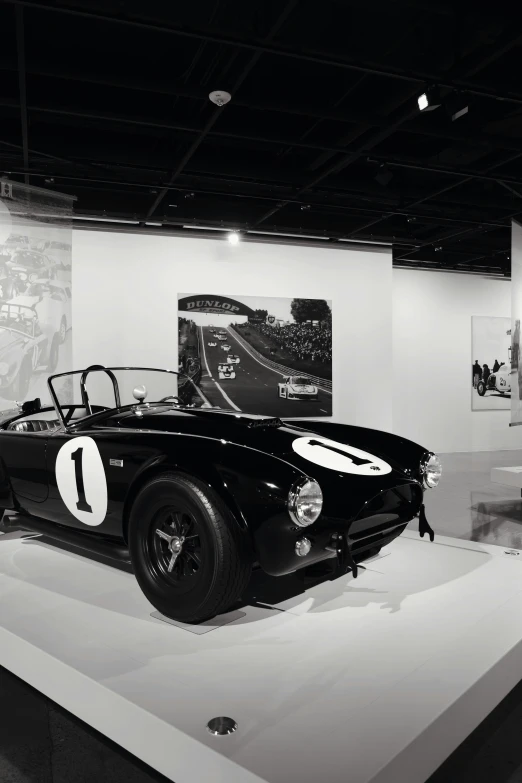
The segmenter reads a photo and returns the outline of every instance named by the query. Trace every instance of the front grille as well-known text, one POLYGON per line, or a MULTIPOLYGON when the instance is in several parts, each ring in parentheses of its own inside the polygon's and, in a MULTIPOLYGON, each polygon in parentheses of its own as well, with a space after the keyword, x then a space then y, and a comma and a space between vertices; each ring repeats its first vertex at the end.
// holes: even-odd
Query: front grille
POLYGON ((358 516, 349 527, 347 538, 350 547, 354 552, 374 546, 383 546, 402 532, 408 523, 418 514, 422 503, 423 493, 421 487, 416 483, 409 483, 383 491, 366 503, 358 516))

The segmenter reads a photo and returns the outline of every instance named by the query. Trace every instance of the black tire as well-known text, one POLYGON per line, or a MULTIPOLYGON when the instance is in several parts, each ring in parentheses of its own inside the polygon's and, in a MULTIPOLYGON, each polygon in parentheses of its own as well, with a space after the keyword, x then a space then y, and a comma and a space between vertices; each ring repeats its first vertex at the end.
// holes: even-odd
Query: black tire
POLYGON ((60 344, 63 344, 65 342, 67 329, 67 320, 65 316, 62 316, 60 327, 59 336, 60 344))
POLYGON ((23 401, 28 393, 32 372, 32 363, 30 355, 26 355, 23 360, 17 375, 11 384, 0 392, 5 399, 23 401))
POLYGON ((486 385, 484 381, 480 380, 477 385, 477 392, 481 397, 485 396, 486 390, 486 385))
POLYGON ((166 473, 151 479, 140 491, 133 504, 130 515, 128 534, 130 554, 136 578, 144 594, 156 609, 167 617, 186 623, 198 623, 226 611, 240 598, 250 578, 252 559, 247 542, 220 498, 206 485, 195 479, 172 473, 166 473), (159 530, 179 536, 185 535, 186 539, 170 573, 167 571, 173 555, 169 542, 157 534, 159 530))
POLYGON ((60 336, 57 332, 53 337, 49 351, 48 363, 47 364, 47 371, 50 373, 54 372, 56 368, 58 363, 59 354, 60 336))

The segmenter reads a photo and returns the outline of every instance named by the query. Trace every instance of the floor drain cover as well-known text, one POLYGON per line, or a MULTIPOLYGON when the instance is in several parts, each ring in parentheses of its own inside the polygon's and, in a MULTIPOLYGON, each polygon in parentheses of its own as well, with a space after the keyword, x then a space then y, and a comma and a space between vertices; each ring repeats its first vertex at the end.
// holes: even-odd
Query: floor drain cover
POLYGON ((231 717, 216 717, 207 722, 207 729, 212 734, 222 736, 234 733, 238 727, 236 722, 231 717))

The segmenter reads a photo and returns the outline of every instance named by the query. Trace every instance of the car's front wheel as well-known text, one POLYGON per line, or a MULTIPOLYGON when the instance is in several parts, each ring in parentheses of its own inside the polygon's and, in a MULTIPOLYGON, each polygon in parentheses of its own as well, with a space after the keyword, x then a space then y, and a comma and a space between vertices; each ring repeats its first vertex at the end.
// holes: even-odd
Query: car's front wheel
POLYGON ((187 623, 197 623, 224 612, 239 599, 249 580, 252 560, 247 542, 224 504, 208 486, 195 479, 172 473, 166 473, 153 478, 139 491, 131 510, 128 534, 130 554, 136 578, 144 594, 157 610, 169 618, 187 623))
POLYGON ((481 380, 481 381, 478 382, 477 387, 477 391, 478 395, 482 397, 485 396, 486 390, 486 386, 485 382, 481 380))

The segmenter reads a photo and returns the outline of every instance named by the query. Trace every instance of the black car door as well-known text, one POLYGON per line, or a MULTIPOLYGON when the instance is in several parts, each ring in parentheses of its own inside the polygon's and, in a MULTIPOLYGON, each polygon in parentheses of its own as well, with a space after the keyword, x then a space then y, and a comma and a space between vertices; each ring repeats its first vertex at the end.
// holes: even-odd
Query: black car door
POLYGON ((118 440, 115 431, 108 429, 103 430, 87 429, 69 433, 62 430, 56 432, 48 439, 47 456, 47 476, 49 492, 46 508, 46 516, 54 521, 82 530, 118 537, 122 535, 122 517, 124 501, 130 481, 136 467, 130 461, 125 459, 125 448, 118 440))
POLYGON ((48 487, 46 461, 46 444, 49 438, 49 432, 45 431, 31 432, 8 431, 0 432, 0 454, 6 466, 13 491, 23 509, 30 510, 32 503, 41 504, 48 498, 48 487))

